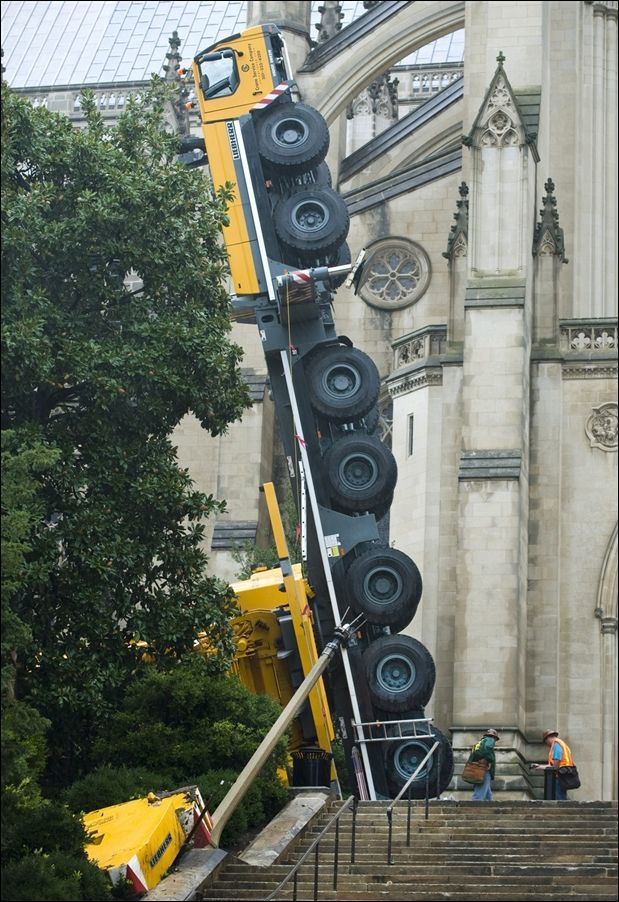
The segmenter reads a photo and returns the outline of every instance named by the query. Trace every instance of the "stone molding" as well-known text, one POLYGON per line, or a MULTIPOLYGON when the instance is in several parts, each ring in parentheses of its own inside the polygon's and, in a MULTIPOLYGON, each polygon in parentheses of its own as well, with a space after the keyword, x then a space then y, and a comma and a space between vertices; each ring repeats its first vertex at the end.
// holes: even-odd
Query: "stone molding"
POLYGON ((618 404, 614 402, 608 402, 593 408, 585 424, 585 431, 590 443, 591 448, 597 448, 606 452, 616 452, 618 447, 618 404))
MULTIPOLYGON (((601 633, 604 634, 613 634, 613 635, 617 633, 618 622, 616 617, 607 617, 599 616, 598 618, 601 624, 601 633)), ((596 613, 596 617, 598 616, 596 613)))
POLYGON ((617 380, 618 372, 618 366, 610 364, 603 365, 592 363, 576 363, 564 362, 562 366, 562 380, 569 380, 592 379, 612 379, 617 380))
POLYGON ((601 632, 616 632, 617 628, 618 603, 617 588, 619 561, 619 550, 618 525, 616 522, 607 545, 604 560, 602 565, 597 594, 596 605, 594 612, 595 617, 601 621, 601 632))
POLYGON ((525 303, 525 296, 526 286, 524 280, 489 280, 476 281, 466 286, 464 308, 505 307, 523 307, 525 303))
POLYGON ((387 379, 389 394, 394 397, 432 386, 441 386, 443 381, 442 368, 439 366, 425 366, 412 372, 398 376, 390 383, 391 376, 387 379))
POLYGON ((585 5, 592 6, 594 16, 600 16, 617 19, 618 15, 618 4, 617 0, 585 0, 585 5))
POLYGON ((518 479, 521 471, 521 452, 518 448, 514 450, 480 450, 466 451, 461 454, 458 480, 487 479, 518 479))

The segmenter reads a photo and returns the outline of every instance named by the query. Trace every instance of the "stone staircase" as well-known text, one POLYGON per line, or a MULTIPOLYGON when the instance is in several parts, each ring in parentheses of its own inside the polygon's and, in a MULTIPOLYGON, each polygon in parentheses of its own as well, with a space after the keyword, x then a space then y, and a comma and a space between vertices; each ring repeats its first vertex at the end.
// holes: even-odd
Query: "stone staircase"
MULTIPOLYGON (((388 802, 361 802, 358 807, 355 863, 350 865, 350 836, 352 813, 344 813, 340 823, 338 886, 333 890, 334 826, 320 842, 318 899, 323 900, 486 900, 490 902, 526 900, 617 900, 617 802, 502 802, 438 801, 429 803, 429 817, 426 821, 423 802, 412 802, 411 847, 406 847, 407 804, 399 803, 393 817, 392 864, 387 863, 388 827, 386 813, 388 802)), ((199 897, 205 900, 265 900, 295 864, 342 803, 333 801, 310 825, 278 862, 267 868, 252 867, 235 858, 228 859, 199 897)), ((313 899, 315 857, 313 851, 298 873, 297 899, 313 899)), ((276 897, 283 900, 292 898, 292 880, 276 897)))

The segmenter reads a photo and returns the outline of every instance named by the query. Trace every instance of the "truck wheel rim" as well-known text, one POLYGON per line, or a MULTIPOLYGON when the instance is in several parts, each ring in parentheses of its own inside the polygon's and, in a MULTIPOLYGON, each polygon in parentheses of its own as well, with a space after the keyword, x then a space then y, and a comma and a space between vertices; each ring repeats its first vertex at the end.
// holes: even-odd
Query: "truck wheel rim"
POLYGON ((392 603, 401 594, 403 587, 402 580, 398 573, 393 570, 382 567, 378 567, 371 570, 365 577, 363 585, 366 596, 372 599, 373 602, 386 606, 392 603))
POLYGON ((294 147, 304 144, 309 136, 309 131, 306 125, 301 120, 294 118, 286 118, 275 124, 271 131, 271 136, 274 142, 281 147, 288 149, 294 147))
POLYGON ((315 200, 308 200, 301 202, 295 206, 292 212, 292 220, 295 226, 306 232, 315 232, 323 228, 328 222, 330 218, 329 212, 325 205, 315 200))
MULTIPOLYGON (((428 752, 428 747, 416 742, 413 741, 403 744, 395 751, 393 762, 398 774, 406 780, 412 775, 420 763, 428 752)), ((417 779, 419 780, 424 779, 431 767, 432 759, 431 757, 418 774, 417 779)))
POLYGON ((358 391, 361 383, 361 379, 357 370, 350 366, 345 364, 334 364, 326 370, 321 380, 324 391, 332 398, 337 400, 350 398, 358 391))
POLYGON ((346 488, 353 491, 357 491, 369 488, 375 483, 378 477, 378 468, 376 463, 370 455, 359 453, 348 455, 341 463, 339 469, 339 475, 342 485, 346 488))
POLYGON ((415 680, 416 674, 416 669, 410 660, 401 655, 395 654, 384 657, 380 660, 376 670, 377 682, 383 689, 390 692, 399 693, 404 692, 412 686, 415 680))

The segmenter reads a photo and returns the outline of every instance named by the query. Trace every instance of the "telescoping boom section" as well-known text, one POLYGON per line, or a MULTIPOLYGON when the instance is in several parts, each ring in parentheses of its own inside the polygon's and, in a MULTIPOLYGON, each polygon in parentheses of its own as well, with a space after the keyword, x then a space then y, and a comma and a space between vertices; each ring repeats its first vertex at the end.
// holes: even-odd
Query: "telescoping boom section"
POLYGON ((304 538, 304 572, 313 593, 310 603, 317 652, 323 651, 347 613, 359 623, 323 679, 334 727, 344 746, 352 783, 361 798, 394 797, 438 739, 440 745, 412 785, 412 797, 423 796, 428 772, 431 786, 444 790, 452 776, 453 760, 449 743, 424 714, 434 686, 434 664, 426 647, 402 632, 411 623, 421 599, 423 580, 413 560, 381 538, 380 522, 390 510, 397 479, 397 466, 391 451, 378 436, 380 376, 372 359, 335 330, 333 294, 345 282, 355 290, 362 271, 362 252, 352 266, 348 243, 349 215, 344 200, 332 186, 326 159, 330 134, 321 113, 299 100, 282 35, 274 24, 247 29, 200 52, 192 62, 205 153, 214 187, 232 186, 233 195, 223 236, 229 258, 234 318, 257 326, 265 358, 289 475, 304 538))

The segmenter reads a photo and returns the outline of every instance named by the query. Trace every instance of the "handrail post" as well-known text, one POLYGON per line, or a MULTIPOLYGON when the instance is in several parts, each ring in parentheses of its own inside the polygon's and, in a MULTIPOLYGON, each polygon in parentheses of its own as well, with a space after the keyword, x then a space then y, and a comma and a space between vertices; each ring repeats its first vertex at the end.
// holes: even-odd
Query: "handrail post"
POLYGON ((352 829, 351 846, 351 865, 355 863, 356 843, 356 819, 357 815, 358 801, 356 796, 353 801, 352 829))
POLYGON ((388 825, 388 839, 387 860, 387 864, 389 865, 393 864, 393 861, 391 853, 392 847, 392 817, 393 813, 390 807, 387 809, 388 825))
POLYGON ((425 819, 428 820, 429 816, 429 770, 427 768, 425 778, 425 819))
POLYGON ((333 885, 333 889, 337 890, 338 870, 339 844, 339 819, 336 823, 335 845, 334 848, 334 864, 333 885))
POLYGON ((298 871, 294 871, 293 886, 293 902, 297 902, 298 877, 298 871))
POLYGON ((411 800, 412 788, 413 787, 409 786, 408 793, 408 800, 407 823, 407 847, 410 847, 411 823, 411 800))
POLYGON ((315 849, 314 877, 314 897, 313 895, 314 902, 317 902, 318 898, 318 885, 319 869, 318 865, 319 859, 319 853, 320 843, 317 843, 315 849))
POLYGON ((441 746, 439 745, 437 752, 437 768, 436 791, 436 796, 437 802, 440 798, 440 787, 441 765, 441 746))

